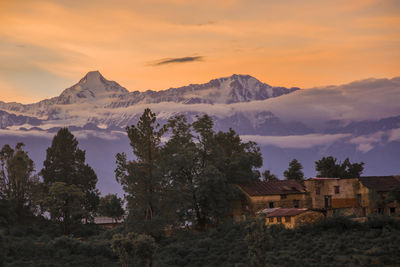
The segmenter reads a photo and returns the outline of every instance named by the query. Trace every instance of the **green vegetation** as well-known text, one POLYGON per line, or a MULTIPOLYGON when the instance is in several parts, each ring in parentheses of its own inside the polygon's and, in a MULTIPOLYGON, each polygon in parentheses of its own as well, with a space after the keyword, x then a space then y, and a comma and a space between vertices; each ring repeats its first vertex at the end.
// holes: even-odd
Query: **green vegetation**
MULTIPOLYGON (((115 193, 101 197, 96 187, 97 177, 92 168, 85 163, 85 151, 79 149, 77 139, 65 128, 59 130, 47 151, 44 167, 38 175, 34 175, 34 165, 20 142, 13 148, 5 144, 0 152, 0 266, 122 266, 248 266, 369 266, 398 265, 400 261, 400 225, 397 220, 387 217, 371 217, 363 224, 340 217, 330 218, 318 224, 290 230, 277 226, 267 227, 263 218, 232 224, 231 212, 244 199, 236 184, 259 180, 262 161, 259 147, 253 142, 242 142, 239 136, 231 129, 226 132, 214 132, 212 119, 206 115, 189 124, 184 116, 172 117, 165 126, 158 126, 155 115, 147 108, 138 123, 127 128, 128 135, 134 156, 132 161, 124 154, 117 154, 116 180, 122 185, 126 195, 128 217, 123 225, 113 229, 106 229, 93 224, 93 218, 98 215, 108 216, 116 220, 124 216, 123 201, 115 193), (161 137, 167 137, 165 142, 161 142, 161 137)), ((362 164, 352 164, 347 160, 342 164, 336 164, 336 159, 322 158, 318 170, 321 175, 326 172, 325 167, 333 165, 350 175, 362 170, 362 164)), ((302 165, 294 159, 285 173, 287 179, 303 180, 302 165)), ((263 174, 265 180, 273 180, 277 177, 266 170, 263 174)), ((392 200, 399 199, 399 189, 389 193, 392 200)))
POLYGON ((302 170, 303 168, 303 166, 296 160, 298 159, 294 159, 289 163, 289 167, 288 170, 284 171, 284 175, 286 179, 291 180, 295 180, 299 182, 303 182, 304 178, 304 174, 302 170))
POLYGON ((364 162, 358 163, 351 163, 348 157, 343 163, 337 162, 337 159, 331 156, 327 156, 315 162, 315 168, 317 172, 317 177, 332 178, 356 178, 360 177, 362 173, 364 168, 364 162))

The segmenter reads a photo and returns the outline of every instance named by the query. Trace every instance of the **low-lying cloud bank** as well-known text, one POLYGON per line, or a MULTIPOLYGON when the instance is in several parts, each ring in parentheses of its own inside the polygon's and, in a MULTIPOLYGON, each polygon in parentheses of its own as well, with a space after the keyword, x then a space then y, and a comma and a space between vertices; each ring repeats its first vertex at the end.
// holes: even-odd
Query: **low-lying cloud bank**
POLYGON ((339 140, 343 139, 350 136, 350 134, 308 134, 306 135, 302 135, 280 136, 271 136, 249 135, 241 135, 242 141, 253 141, 261 145, 270 145, 282 148, 306 149, 318 146, 328 146, 339 140))

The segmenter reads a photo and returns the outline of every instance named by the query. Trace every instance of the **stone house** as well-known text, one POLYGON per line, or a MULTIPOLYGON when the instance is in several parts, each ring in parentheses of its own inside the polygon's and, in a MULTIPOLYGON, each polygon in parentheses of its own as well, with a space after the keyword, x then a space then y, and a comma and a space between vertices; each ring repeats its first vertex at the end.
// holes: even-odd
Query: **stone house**
POLYGON ((309 206, 307 194, 304 186, 299 182, 292 180, 279 180, 275 181, 260 181, 238 185, 238 186, 245 196, 245 200, 236 207, 234 213, 234 218, 236 221, 241 219, 245 215, 253 217, 255 216, 257 211, 267 208, 305 208, 309 206))
POLYGON ((400 188, 400 176, 376 176, 372 177, 350 178, 311 178, 305 181, 305 185, 311 200, 311 209, 321 211, 327 216, 331 216, 335 214, 345 215, 354 215, 358 217, 364 217, 373 214, 379 214, 393 215, 399 212, 399 203, 396 201, 388 201, 388 193, 395 188, 400 188))
POLYGON ((313 211, 306 208, 278 208, 266 214, 266 225, 273 225, 280 224, 288 228, 294 228, 302 225, 314 223, 323 219, 323 216, 321 212, 313 211))

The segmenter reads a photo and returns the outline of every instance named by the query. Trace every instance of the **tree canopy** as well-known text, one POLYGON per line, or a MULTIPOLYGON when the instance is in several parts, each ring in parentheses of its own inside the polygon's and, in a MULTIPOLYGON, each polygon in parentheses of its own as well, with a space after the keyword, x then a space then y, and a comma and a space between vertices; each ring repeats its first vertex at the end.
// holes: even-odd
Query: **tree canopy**
POLYGON ((289 163, 289 167, 288 170, 284 171, 284 175, 286 179, 290 180, 295 180, 301 182, 303 182, 304 178, 304 174, 302 170, 303 168, 303 166, 296 160, 298 159, 294 159, 289 163))
POLYGON ((68 233, 72 224, 76 223, 80 223, 81 219, 91 220, 98 204, 99 198, 99 193, 96 188, 97 176, 93 169, 89 165, 85 163, 85 151, 78 148, 78 142, 71 132, 66 128, 61 128, 53 139, 51 145, 47 150, 44 166, 40 173, 43 178, 44 190, 47 196, 43 202, 43 206, 50 212, 51 218, 62 223, 64 232, 68 233))
POLYGON ((346 158, 343 163, 337 161, 337 159, 331 156, 327 156, 315 162, 315 168, 317 172, 317 177, 336 178, 359 178, 363 171, 364 167, 364 162, 356 163, 351 163, 349 159, 350 158, 346 158))

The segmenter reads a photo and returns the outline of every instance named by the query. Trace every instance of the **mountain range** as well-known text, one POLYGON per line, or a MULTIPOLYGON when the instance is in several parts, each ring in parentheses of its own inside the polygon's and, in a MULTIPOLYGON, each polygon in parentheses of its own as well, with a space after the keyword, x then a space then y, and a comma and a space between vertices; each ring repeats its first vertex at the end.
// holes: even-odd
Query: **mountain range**
POLYGON ((255 141, 260 145, 264 159, 264 167, 281 177, 291 159, 296 158, 303 164, 306 177, 315 175, 314 162, 323 156, 332 155, 341 160, 348 156, 353 161, 365 161, 365 175, 400 174, 400 77, 389 79, 367 79, 337 86, 316 87, 307 89, 278 87, 270 86, 249 75, 236 75, 212 80, 203 84, 191 84, 187 86, 158 91, 129 91, 116 82, 107 80, 97 71, 88 72, 76 85, 66 89, 58 96, 32 104, 8 103, 0 101, 0 146, 6 143, 13 144, 23 140, 39 171, 45 156, 45 151, 56 131, 61 127, 69 127, 78 139, 82 148, 86 149, 88 162, 93 166, 99 177, 99 186, 102 192, 121 192, 120 186, 115 181, 113 173, 116 152, 130 152, 129 143, 124 130, 126 126, 136 123, 145 108, 149 107, 155 112, 160 123, 164 123, 173 115, 184 114, 191 122, 199 115, 207 113, 214 119, 216 130, 226 130, 232 128, 240 134, 242 139, 255 141))

